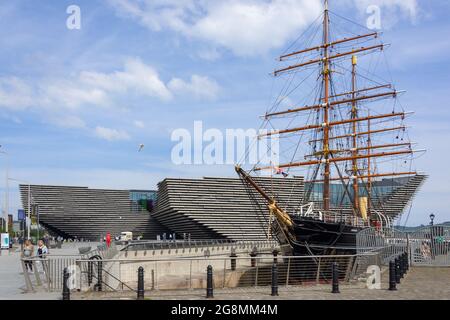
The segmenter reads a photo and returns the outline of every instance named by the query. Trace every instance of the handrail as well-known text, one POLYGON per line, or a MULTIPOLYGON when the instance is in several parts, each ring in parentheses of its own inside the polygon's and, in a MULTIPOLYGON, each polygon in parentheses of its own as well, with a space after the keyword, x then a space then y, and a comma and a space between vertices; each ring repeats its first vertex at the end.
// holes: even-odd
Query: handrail
POLYGON ((162 241, 154 242, 156 241, 134 242, 130 243, 119 251, 129 251, 134 248, 141 249, 153 250, 176 249, 190 247, 212 246, 219 245, 237 245, 259 243, 269 243, 278 244, 277 242, 272 240, 250 241, 242 240, 244 241, 228 240, 184 240, 180 241, 162 241), (182 247, 178 246, 180 244, 184 245, 182 247))
MULTIPOLYGON (((97 268, 98 266, 98 262, 102 261, 102 272, 110 276, 117 281, 123 286, 124 286, 133 291, 137 292, 138 291, 134 289, 129 286, 125 283, 123 282, 108 271, 103 267, 103 262, 106 262, 103 260, 88 260, 91 261, 93 264, 97 263, 97 268)), ((104 284, 111 289, 115 291, 118 291, 109 285, 102 279, 102 284, 104 284)), ((92 276, 98 280, 98 276, 93 273, 92 276)), ((81 261, 79 262, 84 262, 82 261, 81 261)))
MULTIPOLYGON (((178 260, 188 261, 192 260, 193 261, 205 260, 205 259, 209 261, 212 260, 222 261, 228 258, 222 257, 207 257, 209 258, 201 257, 178 257, 176 258, 162 258, 154 259, 150 258, 144 259, 116 259, 102 260, 103 263, 124 262, 130 262, 134 263, 143 262, 162 262, 178 260)), ((376 255, 376 253, 361 253, 363 254, 341 255, 320 255, 298 256, 277 256, 277 259, 299 259, 297 260, 306 259, 329 258, 344 258, 364 256, 369 256, 376 255)), ((269 256, 257 256, 253 258, 257 260, 267 259, 269 256)), ((240 256, 232 258, 239 260, 248 260, 248 257, 238 257, 240 256)), ((82 263, 91 261, 93 260, 76 260, 82 263)))

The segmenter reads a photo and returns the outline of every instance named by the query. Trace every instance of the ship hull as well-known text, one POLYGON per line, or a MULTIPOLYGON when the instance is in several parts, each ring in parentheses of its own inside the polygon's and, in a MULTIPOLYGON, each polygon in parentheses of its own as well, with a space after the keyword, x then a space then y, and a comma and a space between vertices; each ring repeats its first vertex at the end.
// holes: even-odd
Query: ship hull
POLYGON ((292 244, 294 255, 335 255, 356 254, 356 234, 364 228, 357 227, 343 223, 329 223, 310 218, 300 217, 294 217, 294 231, 296 239, 296 242, 292 244))

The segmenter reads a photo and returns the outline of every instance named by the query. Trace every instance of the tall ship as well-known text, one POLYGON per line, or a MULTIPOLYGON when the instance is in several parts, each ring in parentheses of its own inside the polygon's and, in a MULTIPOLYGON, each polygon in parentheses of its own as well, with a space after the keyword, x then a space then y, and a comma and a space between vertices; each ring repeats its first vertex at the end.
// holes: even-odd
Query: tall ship
POLYGON ((406 121, 413 113, 405 110, 400 102, 400 96, 405 92, 397 90, 393 83, 383 79, 390 76, 389 63, 384 51, 390 46, 382 41, 382 34, 359 25, 329 10, 328 0, 325 0, 323 13, 278 60, 279 65, 273 73, 276 94, 264 115, 262 127, 267 130, 257 136, 258 140, 267 139, 277 142, 276 162, 261 164, 245 169, 243 164, 236 165, 236 171, 255 203, 268 219, 267 236, 277 238, 285 251, 289 251, 295 255, 352 254, 356 252, 356 234, 366 228, 384 229, 392 227, 395 220, 402 219, 415 194, 426 179, 426 175, 417 171, 412 162, 426 150, 418 150, 408 136, 406 121), (268 176, 279 179, 289 179, 294 176, 303 178, 303 197, 281 202, 271 188, 259 182, 259 176, 268 176))

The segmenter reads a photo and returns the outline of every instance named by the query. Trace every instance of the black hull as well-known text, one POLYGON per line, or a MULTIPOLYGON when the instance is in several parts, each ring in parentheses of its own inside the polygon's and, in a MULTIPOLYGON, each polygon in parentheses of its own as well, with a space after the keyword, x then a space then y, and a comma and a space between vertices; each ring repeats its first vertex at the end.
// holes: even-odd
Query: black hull
POLYGON ((310 218, 300 217, 293 217, 294 223, 294 231, 296 238, 296 242, 291 244, 293 248, 293 255, 335 255, 356 254, 356 234, 364 228, 357 227, 343 223, 328 223, 310 218))

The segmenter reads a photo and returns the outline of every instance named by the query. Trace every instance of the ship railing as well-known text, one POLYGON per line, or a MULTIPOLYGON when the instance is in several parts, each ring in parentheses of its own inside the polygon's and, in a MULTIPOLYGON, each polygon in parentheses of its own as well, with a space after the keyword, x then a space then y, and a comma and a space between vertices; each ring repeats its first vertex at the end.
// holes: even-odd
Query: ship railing
POLYGON ((311 211, 309 210, 303 213, 302 209, 297 215, 303 217, 307 217, 322 221, 328 223, 343 223, 354 226, 360 227, 364 227, 368 226, 368 221, 356 216, 351 215, 319 210, 311 211))

